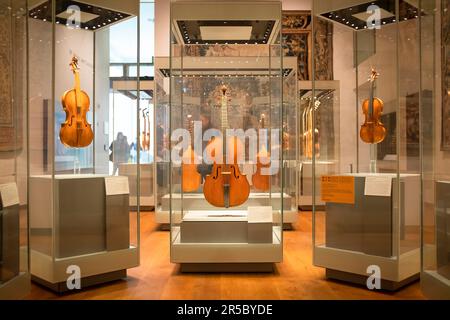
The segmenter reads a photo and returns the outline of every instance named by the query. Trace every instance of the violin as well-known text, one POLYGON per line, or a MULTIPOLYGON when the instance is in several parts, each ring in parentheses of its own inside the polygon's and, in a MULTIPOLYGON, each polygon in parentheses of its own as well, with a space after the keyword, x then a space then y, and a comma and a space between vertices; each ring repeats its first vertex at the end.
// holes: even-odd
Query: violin
POLYGON ((143 119, 144 123, 144 129, 141 134, 140 143, 141 143, 141 147, 144 151, 148 151, 150 148, 150 134, 149 130, 150 126, 150 119, 149 115, 148 108, 146 108, 142 110, 143 119))
MULTIPOLYGON (((217 154, 215 154, 214 162, 211 174, 206 176, 203 191, 206 200, 212 205, 218 207, 223 207, 227 208, 241 205, 247 201, 250 193, 250 186, 246 176, 241 173, 237 162, 238 154, 242 153, 244 149, 242 142, 236 137, 225 138, 222 139, 215 137, 212 143, 216 151, 221 145, 223 152, 221 164, 218 164, 217 154), (231 163, 227 163, 227 159, 232 159, 231 163)), ((222 131, 224 137, 226 137, 226 130, 228 127, 227 87, 222 85, 221 90, 222 131)))
POLYGON ((363 112, 365 116, 365 122, 361 125, 360 134, 361 139, 366 143, 371 144, 377 144, 381 142, 385 139, 387 131, 380 119, 383 112, 384 104, 382 100, 378 98, 374 97, 374 85, 379 76, 373 67, 369 81, 371 83, 370 94, 370 98, 364 101, 362 107, 363 112))
MULTIPOLYGON (((263 167, 264 168, 270 168, 270 163, 269 161, 270 155, 268 152, 265 144, 262 144, 261 148, 257 155, 257 166, 256 173, 252 176, 252 180, 253 186, 257 189, 262 191, 266 191, 270 189, 270 175, 262 175, 261 171, 263 167)), ((265 125, 265 116, 266 115, 262 114, 260 119, 261 129, 264 129, 265 125)))
POLYGON ((195 164, 195 160, 197 157, 193 149, 193 127, 192 114, 187 116, 188 121, 189 131, 191 135, 191 143, 188 148, 183 154, 182 159, 182 192, 193 192, 199 189, 201 184, 202 178, 200 174, 197 170, 197 165, 195 164))
POLYGON ((94 136, 91 126, 86 119, 86 115, 89 110, 90 102, 89 96, 85 92, 80 89, 80 83, 78 63, 78 59, 74 56, 70 64, 73 73, 75 78, 75 85, 73 89, 66 91, 63 95, 61 100, 63 108, 66 114, 66 120, 61 124, 60 135, 60 141, 68 147, 77 148, 81 148, 89 146, 92 143, 94 136))

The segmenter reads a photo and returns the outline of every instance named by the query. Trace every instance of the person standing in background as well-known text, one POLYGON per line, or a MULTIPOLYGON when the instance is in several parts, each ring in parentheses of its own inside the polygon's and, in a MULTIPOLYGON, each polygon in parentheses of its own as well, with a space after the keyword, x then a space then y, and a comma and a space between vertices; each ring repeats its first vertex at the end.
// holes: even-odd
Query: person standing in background
POLYGON ((120 164, 123 163, 127 163, 130 156, 130 145, 128 144, 127 137, 122 134, 124 133, 119 132, 115 140, 111 144, 109 148, 111 152, 109 160, 113 163, 113 175, 116 175, 120 164))

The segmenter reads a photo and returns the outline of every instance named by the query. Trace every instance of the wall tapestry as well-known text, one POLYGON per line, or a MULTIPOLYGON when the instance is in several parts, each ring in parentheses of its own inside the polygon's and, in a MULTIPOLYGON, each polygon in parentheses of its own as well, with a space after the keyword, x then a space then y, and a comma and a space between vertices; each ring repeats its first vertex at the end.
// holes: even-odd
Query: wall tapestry
MULTIPOLYGON (((284 52, 286 56, 296 56, 298 59, 298 79, 304 81, 311 80, 312 68, 313 64, 312 57, 312 19, 310 11, 283 11, 282 26, 282 33, 284 45, 284 52)), ((315 40, 315 48, 316 56, 314 62, 316 80, 333 80, 333 25, 327 21, 317 20, 314 33, 315 40)))
POLYGON ((23 137, 23 109, 25 104, 26 90, 26 83, 24 66, 26 65, 25 56, 25 19, 23 15, 17 15, 17 19, 11 16, 11 11, 2 5, 0 8, 0 152, 8 152, 22 149, 23 137))

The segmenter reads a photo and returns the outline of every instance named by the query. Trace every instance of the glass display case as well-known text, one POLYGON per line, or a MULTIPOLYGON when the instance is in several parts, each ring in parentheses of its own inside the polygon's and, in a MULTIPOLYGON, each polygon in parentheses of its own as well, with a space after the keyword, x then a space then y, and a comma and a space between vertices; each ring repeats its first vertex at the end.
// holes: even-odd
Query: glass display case
POLYGON ((26 1, 0 1, 0 135, 0 300, 24 298, 30 292, 30 285, 28 239, 28 195, 27 172, 28 163, 27 106, 27 14, 26 1))
POLYGON ((420 97, 421 104, 422 154, 423 187, 422 192, 422 259, 421 282, 422 291, 426 297, 433 299, 450 299, 450 195, 449 136, 450 85, 449 63, 450 45, 449 37, 450 23, 449 1, 431 1, 422 1, 423 15, 421 21, 421 42, 422 54, 421 67, 422 93, 420 97))
POLYGON ((313 200, 313 180, 312 127, 313 123, 312 116, 312 108, 318 111, 320 107, 322 117, 316 121, 317 125, 314 131, 316 137, 315 150, 316 154, 315 167, 316 177, 315 181, 316 189, 315 199, 316 207, 323 209, 324 204, 321 200, 320 191, 320 176, 325 175, 334 174, 339 166, 339 162, 340 142, 339 138, 340 126, 340 117, 339 113, 340 101, 340 94, 339 81, 325 80, 315 81, 316 100, 313 99, 312 81, 299 81, 299 115, 298 119, 299 153, 299 187, 298 206, 301 210, 306 211, 312 210, 313 200))
POLYGON ((161 225, 163 229, 169 229, 170 221, 170 154, 169 150, 170 132, 170 57, 155 57, 155 98, 154 121, 155 148, 154 152, 155 156, 154 178, 155 202, 155 221, 161 225))
POLYGON ((169 118, 170 147, 169 162, 169 193, 162 203, 166 200, 170 215, 171 245, 171 262, 181 264, 182 271, 273 271, 273 264, 282 260, 282 227, 284 210, 291 207, 295 199, 284 193, 283 158, 289 151, 289 140, 284 134, 283 128, 288 126, 285 109, 288 104, 283 98, 283 77, 288 77, 289 70, 283 69, 280 26, 281 2, 209 1, 171 1, 171 26, 169 118))
MULTIPOLYGON (((133 145, 140 146, 141 99, 139 80, 139 1, 106 1, 34 0, 29 2, 29 116, 30 148, 29 155, 30 255, 32 280, 57 292, 63 292, 126 277, 127 269, 139 266, 139 200, 136 200, 136 209, 130 206, 132 186, 138 186, 139 176, 140 148, 136 148, 135 161, 137 165, 129 169, 126 175, 120 175, 120 166, 131 161, 133 145), (127 73, 121 73, 113 63, 131 54, 127 73), (118 83, 116 77, 121 77, 122 83, 118 83)), ((139 188, 135 187, 134 196, 139 199, 139 188)))
MULTIPOLYGON (((166 228, 170 222, 170 198, 168 186, 169 186, 169 162, 170 162, 168 150, 169 136, 169 101, 170 83, 169 81, 170 65, 168 57, 157 57, 155 60, 156 71, 155 76, 155 110, 154 117, 156 125, 155 128, 155 139, 157 142, 155 145, 155 162, 156 166, 154 186, 155 194, 156 198, 155 213, 156 222, 166 228)), ((298 148, 299 142, 297 132, 298 124, 297 120, 298 106, 298 100, 296 99, 297 83, 297 78, 296 65, 297 61, 295 57, 283 57, 283 69, 285 70, 283 84, 283 94, 285 115, 283 124, 284 134, 283 138, 285 148, 284 149, 283 168, 285 183, 285 198, 289 199, 283 213, 283 224, 285 229, 290 229, 297 220, 298 216, 297 202, 298 192, 298 148)))
MULTIPOLYGON (((314 264, 326 269, 326 277, 365 285, 370 289, 395 290, 419 278, 420 269, 420 154, 419 127, 420 61, 421 51, 419 37, 421 12, 416 2, 400 0, 390 1, 346 0, 338 1, 328 1, 314 0, 313 5, 313 28, 321 35, 314 40, 332 32, 333 42, 333 81, 339 81, 339 110, 336 114, 339 118, 340 126, 331 127, 322 121, 328 116, 329 109, 318 107, 313 110, 314 129, 320 132, 312 134, 312 143, 316 152, 312 152, 314 177, 313 184, 315 196, 320 194, 320 201, 315 199, 313 219, 314 264), (331 143, 338 136, 338 158, 323 153, 323 144, 331 143), (335 160, 335 170, 325 173, 321 170, 321 161, 335 160), (319 24, 329 23, 330 28, 320 28, 319 24)), ((320 99, 322 92, 319 81, 314 81, 312 90, 314 99, 320 99)), ((313 45, 313 57, 322 55, 320 47, 313 45)), ((322 72, 320 64, 314 64, 314 73, 322 72)))

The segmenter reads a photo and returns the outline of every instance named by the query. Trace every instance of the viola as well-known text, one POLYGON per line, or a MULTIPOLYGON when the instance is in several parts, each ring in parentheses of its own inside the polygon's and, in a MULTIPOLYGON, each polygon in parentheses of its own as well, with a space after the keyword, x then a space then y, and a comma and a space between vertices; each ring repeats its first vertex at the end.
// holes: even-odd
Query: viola
POLYGON ((150 126, 150 119, 149 115, 148 108, 146 108, 142 110, 143 119, 144 123, 144 129, 141 134, 140 143, 141 143, 141 147, 144 151, 148 151, 150 148, 150 134, 149 130, 150 126))
MULTIPOLYGON (((270 155, 268 151, 265 144, 262 144, 261 148, 257 155, 257 168, 255 173, 252 177, 253 186, 257 189, 262 191, 266 191, 270 189, 270 175, 262 175, 262 169, 269 170, 266 168, 270 168, 270 161, 269 163, 270 155)), ((260 125, 261 129, 264 129, 265 125, 265 114, 261 114, 260 125)))
POLYGON ((362 106, 362 110, 365 116, 365 122, 361 125, 360 134, 361 139, 366 143, 371 144, 377 144, 381 142, 385 139, 387 131, 380 119, 383 112, 384 104, 382 100, 374 96, 374 85, 379 76, 373 67, 369 81, 371 85, 370 92, 370 97, 364 101, 362 106))
POLYGON ((89 97, 85 92, 80 89, 80 83, 78 61, 77 57, 74 56, 70 64, 73 73, 75 78, 75 85, 73 89, 66 91, 63 95, 61 100, 63 108, 66 114, 66 120, 61 124, 60 135, 60 141, 66 146, 74 148, 81 148, 89 146, 92 143, 94 136, 92 129, 86 118, 87 112, 89 111, 90 101, 89 97))
POLYGON ((191 143, 183 154, 182 159, 182 188, 183 192, 193 192, 199 189, 202 179, 200 174, 197 170, 197 165, 195 164, 195 160, 197 157, 193 149, 193 126, 192 115, 187 115, 189 131, 191 135, 191 143))
MULTIPOLYGON (((246 176, 241 173, 237 162, 238 156, 243 151, 244 147, 240 140, 236 137, 233 137, 221 139, 216 137, 211 143, 214 151, 221 147, 225 152, 222 153, 223 160, 219 164, 216 153, 211 174, 206 176, 203 191, 206 200, 212 205, 218 207, 223 207, 227 208, 241 205, 247 201, 250 193, 250 186, 246 176), (227 163, 228 159, 232 159, 231 163, 227 163)), ((227 104, 228 100, 227 93, 228 90, 226 86, 221 86, 221 93, 222 129, 223 137, 225 137, 228 126, 228 109, 227 104)))

